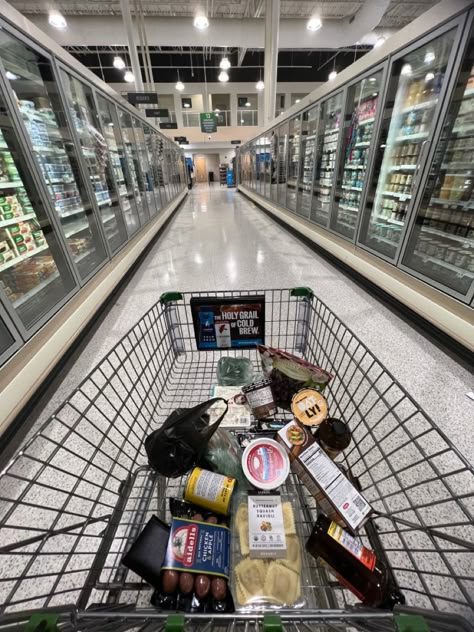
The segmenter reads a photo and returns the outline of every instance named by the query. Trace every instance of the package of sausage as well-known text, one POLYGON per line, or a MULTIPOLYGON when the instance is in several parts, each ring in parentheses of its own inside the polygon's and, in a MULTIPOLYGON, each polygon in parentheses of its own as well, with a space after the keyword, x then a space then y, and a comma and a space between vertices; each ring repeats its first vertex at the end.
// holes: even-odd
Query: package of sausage
POLYGON ((234 603, 228 587, 230 568, 230 530, 226 524, 217 524, 224 521, 222 517, 205 511, 205 516, 199 511, 192 513, 193 505, 175 499, 171 506, 173 514, 178 514, 186 517, 173 517, 168 543, 161 569, 160 582, 152 597, 151 603, 161 609, 194 612, 224 613, 234 611, 234 603))

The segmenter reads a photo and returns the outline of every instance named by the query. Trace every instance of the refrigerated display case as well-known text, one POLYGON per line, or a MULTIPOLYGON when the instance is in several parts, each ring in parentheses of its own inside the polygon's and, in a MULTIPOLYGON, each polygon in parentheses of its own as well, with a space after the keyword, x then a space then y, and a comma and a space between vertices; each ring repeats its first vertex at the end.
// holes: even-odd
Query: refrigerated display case
POLYGON ((352 240, 355 236, 362 199, 362 194, 367 175, 370 154, 373 144, 374 128, 382 84, 383 71, 372 71, 368 76, 349 87, 346 99, 346 115, 344 119, 342 134, 342 146, 332 212, 331 217, 331 228, 338 233, 352 240))
POLYGON ((343 99, 343 93, 339 92, 322 103, 320 109, 317 144, 316 149, 314 176, 314 189, 311 213, 311 219, 317 223, 326 227, 328 223, 332 200, 332 191, 336 169, 336 158, 341 126, 343 99))
POLYGON ((31 152, 36 160, 62 226, 63 233, 82 280, 88 279, 107 259, 106 249, 82 174, 74 140, 68 125, 57 82, 49 59, 1 30, 0 37, 0 56, 28 137, 31 152), (77 234, 76 228, 79 223, 84 227, 81 234, 77 234))
POLYGON ((372 177, 359 242, 388 259, 395 260, 399 251, 406 220, 419 179, 421 165, 426 156, 436 123, 436 115, 442 90, 445 83, 448 64, 455 51, 453 46, 456 35, 456 28, 452 28, 427 42, 395 57, 391 65, 388 90, 384 105, 382 127, 375 158, 375 167, 372 177))
POLYGON ((301 115, 298 115, 289 121, 288 146, 287 184, 287 191, 286 204, 287 208, 293 211, 296 211, 297 190, 299 170, 300 156, 301 121, 301 115))
POLYGON ((288 153, 288 134, 289 126, 287 121, 278 127, 278 144, 279 142, 278 154, 279 158, 278 163, 278 176, 277 174, 278 187, 277 202, 282 206, 286 206, 287 178, 287 173, 288 163, 287 159, 288 153))
POLYGON ((298 194, 296 208, 297 213, 307 218, 310 217, 311 206, 313 193, 313 188, 315 145, 319 113, 319 106, 315 106, 302 113, 301 150, 301 163, 299 169, 300 175, 298 185, 298 194))
POLYGON ((143 129, 144 137, 147 154, 152 191, 154 195, 155 204, 158 210, 159 211, 164 205, 161 198, 160 185, 162 182, 162 176, 161 167, 153 145, 153 136, 151 128, 144 124, 143 129))
MULTIPOLYGON (((90 183, 105 233, 111 252, 115 253, 127 240, 127 234, 119 200, 118 193, 112 172, 110 156, 106 140, 103 133, 97 113, 92 88, 65 71, 62 71, 63 84, 71 118, 86 167, 89 175, 90 183)), ((74 226, 76 236, 80 237, 87 227, 83 222, 78 221, 74 226)))
POLYGON ((145 192, 143 188, 143 180, 140 173, 140 169, 132 122, 132 118, 129 112, 118 108, 120 127, 126 157, 130 176, 133 183, 133 188, 141 227, 145 224, 149 217, 147 200, 145 196, 145 192))
POLYGON ((19 336, 14 330, 13 326, 9 323, 10 326, 7 325, 7 316, 0 304, 0 365, 4 363, 19 347, 21 343, 19 336))
POLYGON ((135 190, 131 171, 129 166, 120 132, 118 116, 115 105, 103 97, 99 95, 97 97, 98 107, 104 133, 104 137, 108 147, 113 175, 121 201, 122 210, 127 230, 128 235, 131 236, 139 229, 140 225, 139 215, 135 198, 135 190))
POLYGON ((137 172, 140 190, 147 201, 148 216, 146 222, 151 217, 156 214, 157 210, 153 193, 153 185, 150 172, 150 167, 148 163, 148 157, 145 143, 145 139, 141 121, 135 117, 132 117, 132 124, 135 142, 137 150, 138 166, 137 172))
POLYGON ((474 57, 474 26, 460 67, 455 88, 442 125, 440 139, 436 147, 419 206, 402 259, 403 267, 442 287, 447 287, 460 298, 472 296, 474 284, 474 57))

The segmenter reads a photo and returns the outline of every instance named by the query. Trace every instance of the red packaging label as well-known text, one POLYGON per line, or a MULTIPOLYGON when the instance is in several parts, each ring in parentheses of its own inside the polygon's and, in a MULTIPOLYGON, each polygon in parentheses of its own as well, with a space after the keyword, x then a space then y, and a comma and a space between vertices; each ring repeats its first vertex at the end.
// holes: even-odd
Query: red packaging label
POLYGON ((275 449, 270 445, 265 446, 260 444, 249 451, 247 457, 247 463, 248 471, 254 479, 263 483, 270 483, 279 479, 282 473, 285 469, 285 462, 279 451, 275 449))
POLYGON ((328 530, 328 534, 371 571, 375 570, 376 558, 374 552, 364 546, 335 522, 332 522, 328 530))

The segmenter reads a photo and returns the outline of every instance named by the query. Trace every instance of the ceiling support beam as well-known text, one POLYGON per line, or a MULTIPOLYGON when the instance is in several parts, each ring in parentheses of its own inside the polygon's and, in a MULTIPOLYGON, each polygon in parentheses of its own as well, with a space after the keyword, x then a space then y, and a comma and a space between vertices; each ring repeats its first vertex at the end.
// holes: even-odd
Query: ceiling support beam
POLYGON ((279 31, 280 11, 280 0, 266 0, 265 25, 265 48, 264 71, 264 125, 267 125, 275 117, 275 109, 277 78, 278 54, 279 31))
POLYGON ((137 91, 142 91, 144 90, 140 66, 135 40, 134 27, 132 20, 130 8, 129 0, 120 0, 123 23, 126 33, 129 53, 131 61, 132 70, 135 80, 135 86, 137 91))

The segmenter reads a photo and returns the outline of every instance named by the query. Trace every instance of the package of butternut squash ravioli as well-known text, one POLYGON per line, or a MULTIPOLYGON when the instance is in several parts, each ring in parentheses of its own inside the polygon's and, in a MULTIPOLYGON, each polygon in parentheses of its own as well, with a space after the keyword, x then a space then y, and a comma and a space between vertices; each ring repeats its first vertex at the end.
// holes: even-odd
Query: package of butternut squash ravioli
POLYGON ((275 491, 269 492, 241 492, 235 499, 232 542, 233 575, 232 580, 236 610, 242 612, 253 612, 265 609, 295 608, 310 607, 304 594, 304 585, 310 585, 310 578, 305 577, 305 570, 302 563, 303 544, 306 534, 299 534, 297 530, 299 521, 295 520, 295 509, 290 497, 275 491))

